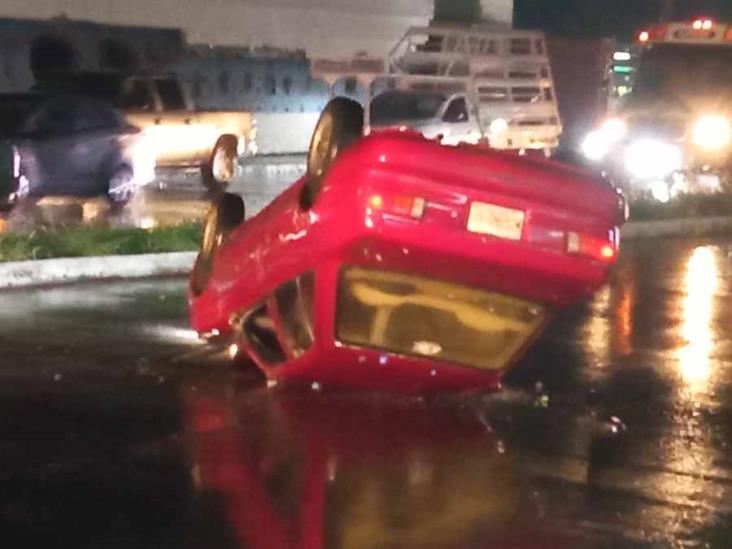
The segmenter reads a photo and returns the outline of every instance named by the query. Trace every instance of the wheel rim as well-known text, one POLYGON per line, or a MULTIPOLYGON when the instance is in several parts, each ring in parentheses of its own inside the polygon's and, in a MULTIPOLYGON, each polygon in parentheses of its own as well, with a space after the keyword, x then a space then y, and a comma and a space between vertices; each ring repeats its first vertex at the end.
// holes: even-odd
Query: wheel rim
POLYGON ((308 168, 311 176, 318 177, 323 175, 332 159, 337 151, 332 150, 334 128, 333 117, 329 112, 321 120, 313 137, 314 146, 313 146, 308 168))
POLYGON ((120 170, 114 174, 110 181, 108 195, 113 202, 124 203, 130 200, 134 194, 135 190, 135 182, 132 173, 128 170, 120 170))
POLYGON ((219 182, 229 182, 234 178, 236 170, 235 162, 235 158, 227 151, 225 147, 218 147, 214 155, 212 170, 214 178, 219 182))

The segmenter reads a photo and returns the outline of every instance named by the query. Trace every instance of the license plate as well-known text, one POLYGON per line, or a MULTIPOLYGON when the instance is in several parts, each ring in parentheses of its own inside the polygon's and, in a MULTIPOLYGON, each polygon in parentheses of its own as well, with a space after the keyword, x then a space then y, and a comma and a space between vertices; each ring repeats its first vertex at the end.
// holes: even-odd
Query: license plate
POLYGON ((525 216, 524 211, 478 202, 474 202, 471 206, 468 224, 468 231, 475 233, 489 235, 501 238, 513 240, 520 240, 522 235, 525 216))

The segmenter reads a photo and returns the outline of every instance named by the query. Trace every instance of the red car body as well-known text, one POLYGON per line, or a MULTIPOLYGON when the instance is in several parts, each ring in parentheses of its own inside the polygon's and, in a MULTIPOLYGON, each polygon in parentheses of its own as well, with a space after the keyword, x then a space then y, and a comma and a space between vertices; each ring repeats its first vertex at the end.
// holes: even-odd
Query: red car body
POLYGON ((313 206, 305 210, 300 200, 307 177, 297 182, 262 211, 229 234, 214 256, 211 278, 203 292, 190 298, 191 324, 201 334, 232 335, 238 325, 243 333, 238 339, 239 351, 247 354, 271 380, 415 392, 498 389, 503 370, 518 357, 540 329, 551 310, 587 298, 604 283, 619 248, 619 226, 623 223, 622 198, 613 187, 581 170, 544 160, 523 158, 475 146, 446 147, 412 133, 394 131, 364 137, 342 154, 328 172, 313 206), (289 316, 306 309, 307 327, 292 328, 289 316))

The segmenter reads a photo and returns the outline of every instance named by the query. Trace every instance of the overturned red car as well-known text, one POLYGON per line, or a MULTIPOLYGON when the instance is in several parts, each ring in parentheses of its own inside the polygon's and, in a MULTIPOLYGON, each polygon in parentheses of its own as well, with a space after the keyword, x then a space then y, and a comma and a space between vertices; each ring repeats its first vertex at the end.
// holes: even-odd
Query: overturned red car
POLYGON ((608 183, 584 171, 541 159, 522 158, 474 145, 449 147, 411 132, 389 131, 362 137, 363 113, 357 104, 338 97, 326 107, 313 136, 306 175, 255 216, 245 222, 242 198, 227 192, 214 201, 208 214, 202 248, 190 279, 191 325, 204 337, 233 339, 240 353, 252 360, 272 382, 419 392, 450 390, 491 390, 499 388, 502 374, 536 336, 554 309, 585 299, 604 283, 619 251, 619 226, 625 221, 623 197, 608 183))

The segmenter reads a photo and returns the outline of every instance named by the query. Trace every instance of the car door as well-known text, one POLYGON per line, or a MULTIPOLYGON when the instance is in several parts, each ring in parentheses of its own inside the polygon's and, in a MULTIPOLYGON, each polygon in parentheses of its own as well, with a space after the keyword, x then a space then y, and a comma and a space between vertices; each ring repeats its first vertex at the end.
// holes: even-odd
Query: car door
POLYGON ((34 163, 32 171, 35 180, 31 182, 30 194, 41 195, 68 194, 75 184, 75 170, 73 164, 69 161, 71 157, 71 152, 75 142, 74 128, 75 106, 72 100, 56 99, 47 103, 34 115, 29 119, 25 133, 28 137, 28 141, 25 145, 29 151, 34 163))
POLYGON ((110 176, 115 168, 122 162, 123 156, 121 138, 123 129, 121 121, 112 107, 102 101, 90 100, 79 100, 76 106, 74 124, 74 139, 71 147, 69 161, 73 166, 77 183, 74 190, 81 195, 89 195, 102 194, 107 191, 110 176))

